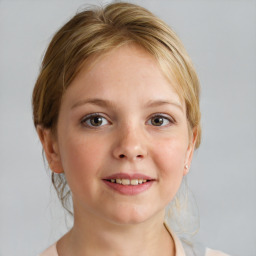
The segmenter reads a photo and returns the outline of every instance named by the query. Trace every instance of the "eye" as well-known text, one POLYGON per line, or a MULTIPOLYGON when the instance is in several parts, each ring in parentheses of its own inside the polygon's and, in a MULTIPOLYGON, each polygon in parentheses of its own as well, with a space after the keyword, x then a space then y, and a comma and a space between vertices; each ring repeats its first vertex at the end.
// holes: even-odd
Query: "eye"
POLYGON ((149 119, 148 122, 150 125, 157 126, 166 126, 170 124, 170 123, 174 123, 174 121, 169 118, 162 115, 155 115, 149 119))
POLYGON ((91 127, 98 127, 103 126, 109 123, 108 120, 99 114, 95 113, 96 114, 92 114, 85 116, 81 122, 83 125, 91 127))

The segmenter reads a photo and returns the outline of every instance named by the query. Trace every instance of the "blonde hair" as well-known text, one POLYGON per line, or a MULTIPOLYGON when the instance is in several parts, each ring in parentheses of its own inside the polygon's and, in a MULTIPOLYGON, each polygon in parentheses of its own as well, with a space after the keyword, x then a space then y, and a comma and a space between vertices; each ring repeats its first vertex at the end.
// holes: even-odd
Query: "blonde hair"
MULTIPOLYGON (((199 82, 193 65, 187 53, 177 35, 160 19, 147 10, 137 5, 126 3, 112 3, 103 8, 99 7, 95 7, 78 13, 59 30, 54 36, 45 54, 39 75, 34 88, 32 102, 33 106, 34 126, 40 125, 44 128, 49 129, 55 133, 62 96, 78 73, 85 62, 89 62, 92 57, 108 52, 125 44, 131 43, 139 45, 156 59, 165 76, 173 83, 180 97, 184 100, 186 107, 187 120, 191 130, 197 130, 196 149, 200 144, 201 137, 200 118, 199 99, 200 89, 199 82)), ((63 205, 67 210, 66 203, 70 194, 64 175, 52 173, 52 182, 63 205)))

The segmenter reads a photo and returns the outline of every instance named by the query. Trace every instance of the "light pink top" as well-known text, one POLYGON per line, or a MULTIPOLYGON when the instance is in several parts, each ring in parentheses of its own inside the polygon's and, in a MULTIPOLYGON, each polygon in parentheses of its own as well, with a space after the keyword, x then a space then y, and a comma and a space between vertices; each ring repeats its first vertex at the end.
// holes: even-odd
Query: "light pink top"
MULTIPOLYGON (((167 228, 171 235, 174 241, 176 252, 176 256, 189 256, 187 255, 186 255, 182 244, 179 238, 172 232, 167 228)), ((55 243, 47 249, 42 253, 38 256, 58 256, 57 250, 56 247, 56 243, 55 243)), ((214 250, 207 248, 206 251, 205 256, 229 256, 229 255, 219 251, 214 250)))

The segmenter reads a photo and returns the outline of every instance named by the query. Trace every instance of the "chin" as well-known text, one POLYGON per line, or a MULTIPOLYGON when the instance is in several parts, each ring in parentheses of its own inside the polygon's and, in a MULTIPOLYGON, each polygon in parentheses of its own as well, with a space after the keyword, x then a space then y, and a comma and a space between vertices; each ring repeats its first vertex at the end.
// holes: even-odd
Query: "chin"
MULTIPOLYGON (((158 211, 152 211, 152 208, 151 210, 146 207, 133 207, 129 209, 125 208, 126 209, 119 209, 119 211, 117 212, 112 213, 109 219, 110 219, 111 222, 118 225, 131 225, 140 224, 145 222, 156 217, 160 212, 158 211)), ((165 216, 164 215, 161 210, 161 214, 161 215, 165 216)))

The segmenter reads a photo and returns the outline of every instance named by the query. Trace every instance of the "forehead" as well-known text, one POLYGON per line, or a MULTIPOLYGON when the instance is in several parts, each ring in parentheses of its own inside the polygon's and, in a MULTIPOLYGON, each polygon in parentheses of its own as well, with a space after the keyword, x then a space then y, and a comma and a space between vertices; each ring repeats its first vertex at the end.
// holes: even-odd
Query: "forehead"
POLYGON ((159 64, 154 57, 141 47, 133 44, 125 45, 99 55, 94 56, 88 61, 83 66, 67 90, 66 94, 73 94, 74 98, 87 96, 88 97, 96 96, 111 97, 117 99, 123 97, 133 96, 140 93, 140 100, 145 99, 148 97, 168 97, 183 104, 175 90, 175 89, 171 81, 166 78, 159 66, 159 64))

